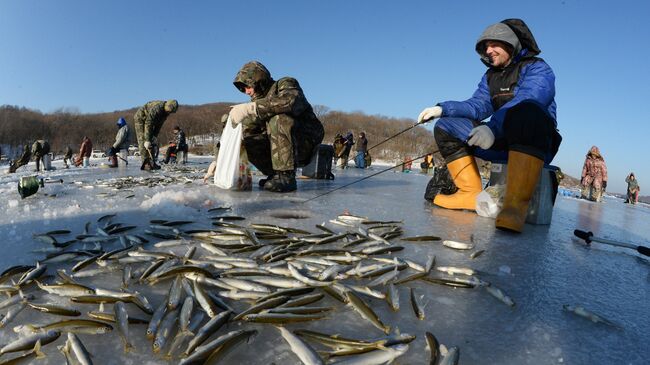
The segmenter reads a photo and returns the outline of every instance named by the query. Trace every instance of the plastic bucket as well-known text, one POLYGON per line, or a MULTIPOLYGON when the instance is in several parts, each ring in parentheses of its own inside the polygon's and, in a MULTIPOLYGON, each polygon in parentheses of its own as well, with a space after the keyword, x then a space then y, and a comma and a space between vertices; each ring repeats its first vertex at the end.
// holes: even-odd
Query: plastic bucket
POLYGON ((36 193, 38 190, 41 183, 37 176, 27 176, 25 177, 21 177, 18 186, 18 190, 21 197, 23 199, 36 193))
POLYGON ((47 171, 51 170, 51 163, 52 157, 50 153, 43 155, 43 168, 46 172, 47 171))
POLYGON ((89 158, 87 157, 83 157, 83 167, 88 167, 90 166, 89 162, 89 158))

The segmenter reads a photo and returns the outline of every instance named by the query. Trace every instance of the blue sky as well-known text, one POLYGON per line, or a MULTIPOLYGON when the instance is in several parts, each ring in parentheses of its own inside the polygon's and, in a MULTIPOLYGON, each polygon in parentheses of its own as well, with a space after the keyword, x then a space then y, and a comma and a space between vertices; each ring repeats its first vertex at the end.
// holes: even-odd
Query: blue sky
POLYGON ((559 128, 564 140, 554 163, 573 176, 579 176, 586 152, 593 145, 599 146, 609 168, 609 191, 625 191, 624 176, 634 170, 642 188, 650 185, 650 169, 645 161, 649 149, 644 142, 650 135, 647 111, 650 83, 648 40, 650 36, 650 1, 585 1, 565 0, 533 1, 256 1, 174 1, 0 0, 0 104, 18 105, 50 112, 62 107, 73 107, 84 113, 110 111, 136 106, 152 99, 176 98, 183 104, 200 104, 219 101, 239 102, 248 100, 232 86, 232 79, 241 65, 254 58, 265 64, 276 78, 289 75, 298 78, 311 103, 325 105, 332 109, 415 119, 423 108, 445 100, 462 100, 470 97, 485 70, 474 50, 475 41, 485 27, 506 18, 517 17, 526 20, 542 50, 541 55, 555 70, 559 128))

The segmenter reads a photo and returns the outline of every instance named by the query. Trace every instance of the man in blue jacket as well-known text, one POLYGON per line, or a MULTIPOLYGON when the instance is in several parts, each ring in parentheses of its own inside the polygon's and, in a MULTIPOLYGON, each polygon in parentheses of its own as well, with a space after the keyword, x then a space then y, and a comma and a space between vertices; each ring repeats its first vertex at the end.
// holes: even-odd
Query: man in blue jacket
POLYGON ((434 199, 433 204, 449 209, 476 209, 476 196, 482 191, 482 184, 474 156, 491 161, 508 160, 507 185, 503 208, 496 220, 496 228, 521 233, 526 218, 528 205, 537 184, 544 163, 550 163, 559 148, 561 137, 557 131, 554 74, 546 62, 536 56, 541 52, 531 32, 521 19, 507 19, 490 26, 482 33, 475 46, 482 62, 488 67, 472 97, 464 101, 447 101, 423 110, 417 119, 421 123, 438 117, 434 130, 434 137, 458 191, 450 195, 438 194, 434 199))

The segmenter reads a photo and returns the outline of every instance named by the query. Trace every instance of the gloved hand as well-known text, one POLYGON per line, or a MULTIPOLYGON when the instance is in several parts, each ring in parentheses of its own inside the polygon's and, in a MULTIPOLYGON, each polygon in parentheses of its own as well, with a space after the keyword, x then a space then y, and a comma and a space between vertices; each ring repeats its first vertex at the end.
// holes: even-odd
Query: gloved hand
POLYGON ((604 181, 602 182, 603 190, 605 190, 607 186, 607 181, 604 181))
POLYGON ((246 117, 251 116, 257 116, 256 105, 254 102, 244 103, 235 105, 231 107, 231 112, 230 110, 229 116, 233 125, 237 125, 243 121, 246 117))
POLYGON ((469 133, 470 138, 467 143, 471 146, 477 146, 481 148, 486 150, 490 148, 494 144, 495 138, 493 133, 490 128, 486 125, 481 125, 471 130, 470 135, 469 133))
POLYGON ((144 144, 144 148, 146 149, 150 149, 151 145, 151 142, 147 141, 145 141, 144 144))
POLYGON ((426 108, 419 114, 418 119, 418 123, 422 123, 436 118, 440 118, 442 115, 443 109, 439 106, 434 106, 432 107, 426 108))

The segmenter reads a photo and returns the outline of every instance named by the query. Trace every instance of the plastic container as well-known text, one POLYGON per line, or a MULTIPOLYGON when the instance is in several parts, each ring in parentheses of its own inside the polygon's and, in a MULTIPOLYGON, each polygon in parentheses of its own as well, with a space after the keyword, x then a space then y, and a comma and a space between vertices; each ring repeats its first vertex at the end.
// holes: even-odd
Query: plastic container
MULTIPOLYGON (((540 178, 529 204, 528 214, 525 222, 538 225, 547 225, 551 223, 553 209, 558 185, 556 175, 557 167, 549 165, 544 167, 540 173, 540 178)), ((496 163, 492 162, 489 184, 491 186, 506 184, 507 170, 507 164, 496 163)))
POLYGON ((50 153, 48 153, 43 156, 43 169, 46 171, 52 170, 51 164, 52 158, 52 154, 50 153))

